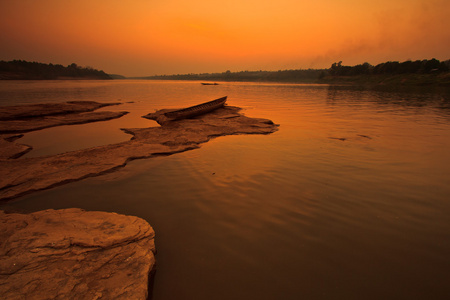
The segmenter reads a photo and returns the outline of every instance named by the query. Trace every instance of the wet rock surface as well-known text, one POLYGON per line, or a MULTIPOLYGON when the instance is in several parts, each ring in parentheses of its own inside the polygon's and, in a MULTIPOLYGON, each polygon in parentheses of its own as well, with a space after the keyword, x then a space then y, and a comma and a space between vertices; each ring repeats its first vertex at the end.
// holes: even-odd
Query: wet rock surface
POLYGON ((69 101, 71 102, 57 103, 53 103, 31 104, 27 105, 5 106, 0 106, 0 120, 11 120, 26 119, 42 117, 48 116, 63 115, 75 113, 79 113, 93 111, 102 107, 114 105, 118 105, 121 103, 102 103, 91 101, 69 101))
POLYGON ((12 135, 1 135, 0 133, 0 159, 4 158, 7 159, 12 159, 17 158, 23 155, 32 150, 32 146, 17 143, 13 142, 17 139, 23 136, 22 134, 12 135))
POLYGON ((58 126, 65 125, 83 124, 86 123, 109 120, 121 117, 128 112, 119 112, 103 111, 101 112, 92 112, 72 113, 65 115, 56 115, 41 117, 34 117, 30 119, 24 119, 0 121, 0 133, 9 133, 26 132, 58 126))
POLYGON ((47 128, 57 126, 65 125, 82 124, 91 122, 102 121, 118 118, 128 113, 126 112, 117 112, 105 111, 95 112, 93 111, 106 106, 117 105, 121 103, 101 103, 89 101, 71 101, 73 102, 38 104, 0 107, 0 134, 15 133, 20 133, 47 128))
MULTIPOLYGON (((166 155, 199 148, 201 143, 205 143, 214 137, 238 134, 269 134, 278 130, 278 126, 268 119, 250 118, 239 113, 240 108, 231 106, 225 106, 207 114, 194 118, 168 122, 162 126, 146 128, 134 128, 122 129, 133 136, 131 140, 125 142, 69 152, 52 156, 31 158, 11 159, 0 156, 0 200, 8 200, 34 191, 46 189, 66 183, 114 171, 118 168, 125 166, 128 161, 141 158, 147 158, 158 155, 166 155)), ((167 110, 162 110, 145 116, 146 118, 155 119, 167 110)))
POLYGON ((128 113, 124 111, 119 112, 103 111, 97 112, 93 111, 106 106, 118 105, 121 103, 101 103, 90 101, 72 101, 63 103, 52 103, 10 106, 4 106, 0 107, 0 159, 12 159, 17 158, 32 150, 32 146, 15 143, 15 140, 23 136, 23 133, 57 126, 66 125, 83 124, 92 122, 103 121, 119 118, 128 113))
POLYGON ((79 209, 43 210, 30 214, 7 214, 0 210, 0 299, 147 299, 149 273, 153 270, 155 263, 154 231, 146 221, 136 217, 104 212, 90 212, 79 209))

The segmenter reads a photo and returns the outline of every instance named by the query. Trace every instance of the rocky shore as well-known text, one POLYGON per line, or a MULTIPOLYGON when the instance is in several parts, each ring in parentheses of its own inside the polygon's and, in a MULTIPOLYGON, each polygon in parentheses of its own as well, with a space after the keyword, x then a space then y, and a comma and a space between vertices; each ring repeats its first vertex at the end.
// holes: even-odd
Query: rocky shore
MULTIPOLYGON (((146 128, 128 128, 122 130, 134 136, 128 141, 115 144, 101 146, 44 157, 13 159, 25 151, 24 146, 16 143, 11 135, 0 135, 1 144, 0 153, 0 201, 15 198, 36 191, 51 188, 55 186, 110 172, 126 165, 131 160, 161 155, 166 155, 198 148, 204 143, 214 137, 237 134, 268 134, 278 130, 278 126, 268 119, 250 118, 239 113, 240 107, 226 106, 210 113, 191 119, 187 119, 169 123, 162 126, 146 128)), ((155 118, 164 111, 160 111, 144 116, 148 118, 155 118)))
MULTIPOLYGON (((60 210, 49 210, 26 214, 0 212, 0 299, 101 299, 147 299, 149 292, 149 275, 155 267, 154 231, 146 221, 135 217, 103 212, 88 212, 75 208, 60 210)), ((161 126, 146 128, 133 128, 121 129, 133 136, 129 141, 43 157, 19 158, 32 147, 15 142, 26 132, 53 126, 84 123, 120 117, 127 112, 92 112, 98 108, 116 103, 103 104, 92 102, 70 102, 59 104, 47 104, 0 108, 0 201, 7 201, 26 194, 113 171, 124 166, 131 160, 171 154, 198 148, 213 137, 238 134, 269 134, 278 130, 278 126, 268 119, 250 118, 239 113, 240 107, 227 106, 195 118, 168 122, 161 126)), ((156 120, 167 110, 160 110, 143 117, 156 120)))

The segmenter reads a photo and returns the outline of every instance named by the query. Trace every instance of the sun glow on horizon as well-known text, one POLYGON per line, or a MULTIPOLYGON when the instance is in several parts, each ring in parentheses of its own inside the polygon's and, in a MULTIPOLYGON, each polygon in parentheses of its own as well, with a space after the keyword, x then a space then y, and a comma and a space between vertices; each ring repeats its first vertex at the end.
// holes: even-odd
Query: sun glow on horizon
POLYGON ((310 68, 329 67, 333 62, 342 60, 349 64, 367 61, 373 63, 389 60, 399 60, 432 58, 445 59, 450 47, 450 31, 447 27, 447 17, 450 13, 450 2, 443 0, 404 0, 392 1, 384 0, 373 3, 350 0, 333 1, 329 0, 307 1, 282 0, 276 1, 231 0, 226 2, 198 0, 188 2, 169 0, 162 3, 140 0, 127 3, 120 1, 103 1, 71 0, 65 1, 46 0, 42 1, 7 1, 0 3, 1 45, 0 60, 21 59, 66 64, 72 62, 94 66, 108 72, 134 76, 141 75, 225 71, 225 70, 310 68))

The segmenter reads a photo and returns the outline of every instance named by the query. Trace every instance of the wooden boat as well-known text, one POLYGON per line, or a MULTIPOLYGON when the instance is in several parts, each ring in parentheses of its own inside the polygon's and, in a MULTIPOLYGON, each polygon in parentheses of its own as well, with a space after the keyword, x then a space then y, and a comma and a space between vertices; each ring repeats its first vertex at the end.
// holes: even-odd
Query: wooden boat
POLYGON ((218 108, 223 107, 226 101, 227 97, 226 95, 225 97, 219 98, 208 102, 193 106, 178 110, 167 112, 163 115, 170 120, 176 120, 194 117, 200 115, 210 112, 218 108))
POLYGON ((205 85, 218 85, 218 83, 205 83, 203 82, 200 84, 205 85))

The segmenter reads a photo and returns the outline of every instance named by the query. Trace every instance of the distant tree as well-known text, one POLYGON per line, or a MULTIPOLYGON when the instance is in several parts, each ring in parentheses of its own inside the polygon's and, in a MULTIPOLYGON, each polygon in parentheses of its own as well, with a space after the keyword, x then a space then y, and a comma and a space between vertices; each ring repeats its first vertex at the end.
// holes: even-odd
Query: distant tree
POLYGON ((424 71, 425 73, 429 73, 433 71, 439 71, 440 63, 440 61, 434 58, 430 60, 425 60, 424 63, 424 71))
POLYGON ((331 75, 340 75, 339 72, 340 74, 339 70, 340 71, 342 65, 342 61, 337 62, 339 63, 333 63, 329 71, 331 75))
POLYGON ((418 69, 411 60, 410 60, 400 63, 400 73, 414 73, 418 71, 418 69))
POLYGON ((447 68, 447 70, 450 70, 450 59, 443 62, 443 63, 447 68))
POLYGON ((350 74, 348 75, 361 75, 370 74, 373 67, 373 66, 366 62, 363 64, 357 65, 353 67, 352 68, 349 72, 350 74))
POLYGON ((450 71, 450 60, 447 60, 442 62, 441 63, 440 69, 444 72, 446 72, 450 71))
POLYGON ((326 76, 326 72, 322 70, 320 73, 318 78, 321 79, 322 79, 326 76))

